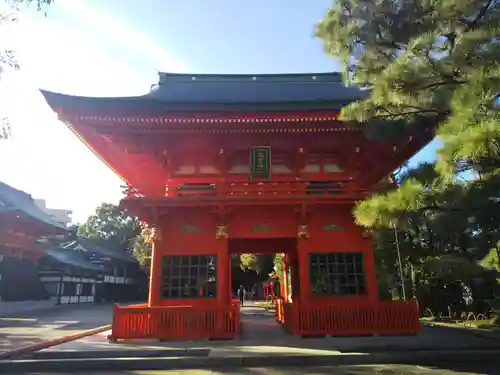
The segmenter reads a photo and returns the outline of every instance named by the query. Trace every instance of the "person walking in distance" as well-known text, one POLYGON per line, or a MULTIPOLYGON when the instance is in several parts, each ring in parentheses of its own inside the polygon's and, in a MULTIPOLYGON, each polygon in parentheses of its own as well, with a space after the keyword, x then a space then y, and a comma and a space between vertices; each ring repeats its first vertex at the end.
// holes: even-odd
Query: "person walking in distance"
POLYGON ((240 306, 243 306, 244 303, 245 293, 246 292, 244 287, 245 286, 241 285, 240 286, 237 293, 238 293, 239 300, 240 306))

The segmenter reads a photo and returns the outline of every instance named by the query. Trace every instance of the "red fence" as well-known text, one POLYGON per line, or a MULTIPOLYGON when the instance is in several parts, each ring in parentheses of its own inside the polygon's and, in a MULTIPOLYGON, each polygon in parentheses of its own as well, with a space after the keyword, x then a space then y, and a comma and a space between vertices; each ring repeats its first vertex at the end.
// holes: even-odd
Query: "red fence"
POLYGON ((110 340, 129 339, 147 339, 151 338, 167 340, 226 339, 233 338, 239 334, 240 315, 239 306, 200 307, 183 306, 179 307, 155 307, 115 306, 110 340))
MULTIPOLYGON (((276 298, 274 302, 275 306, 275 313, 276 319, 279 323, 284 324, 285 322, 285 313, 284 311, 286 302, 281 298, 276 298)), ((287 304, 290 305, 291 307, 291 304, 287 304)))
POLYGON ((416 301, 394 301, 378 302, 374 304, 355 306, 301 305, 286 303, 282 300, 276 300, 276 317, 287 329, 295 334, 304 336, 311 335, 353 335, 376 334, 411 334, 419 332, 421 328, 419 320, 418 307, 416 301))

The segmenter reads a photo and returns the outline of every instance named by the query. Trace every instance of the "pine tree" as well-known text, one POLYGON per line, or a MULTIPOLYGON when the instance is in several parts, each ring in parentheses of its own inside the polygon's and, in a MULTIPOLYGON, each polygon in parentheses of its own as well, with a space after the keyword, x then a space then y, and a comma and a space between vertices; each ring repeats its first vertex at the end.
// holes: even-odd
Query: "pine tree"
POLYGON ((404 135, 417 136, 425 131, 431 131, 443 141, 435 163, 422 165, 393 178, 396 185, 356 205, 355 214, 357 222, 373 231, 379 266, 380 281, 390 284, 391 274, 397 273, 395 254, 395 232, 399 237, 405 280, 410 280, 422 306, 440 309, 443 299, 451 303, 449 291, 456 290, 454 303, 460 303, 464 284, 473 289, 477 276, 486 277, 477 263, 493 249, 500 249, 500 116, 498 104, 500 73, 500 0, 336 0, 323 20, 317 24, 316 34, 323 41, 326 52, 339 58, 345 83, 363 88, 368 94, 365 100, 353 103, 342 110, 341 118, 362 123, 367 137, 385 140, 404 135))
POLYGON ((364 125, 367 137, 389 138, 406 133, 417 134, 430 127, 443 142, 443 146, 438 152, 435 177, 426 183, 410 178, 404 181, 396 191, 376 196, 358 206, 356 213, 359 223, 370 226, 377 223, 386 226, 396 224, 408 212, 427 210, 457 210, 499 208, 500 137, 499 112, 497 101, 500 78, 500 68, 497 63, 500 59, 500 1, 490 0, 338 0, 329 10, 326 17, 318 23, 316 34, 323 42, 327 52, 340 58, 345 82, 365 88, 370 94, 365 100, 353 103, 342 110, 342 119, 358 121, 364 125), (480 177, 471 183, 464 183, 457 188, 457 177, 465 172, 480 177), (461 202, 446 200, 456 189, 463 190, 461 202))

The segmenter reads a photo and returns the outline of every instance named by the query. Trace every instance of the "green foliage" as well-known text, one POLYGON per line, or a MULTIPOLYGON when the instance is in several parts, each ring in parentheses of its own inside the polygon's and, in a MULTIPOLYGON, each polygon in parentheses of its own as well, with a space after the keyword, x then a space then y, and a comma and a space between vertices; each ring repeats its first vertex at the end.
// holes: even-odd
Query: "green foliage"
MULTIPOLYGON (((54 0, 4 0, 4 4, 6 4, 5 10, 0 15, 0 24, 16 22, 18 18, 18 13, 22 10, 22 6, 27 7, 35 6, 38 11, 44 11, 56 1, 54 0)), ((8 67, 16 69, 20 69, 18 63, 15 57, 15 51, 7 49, 0 51, 0 73, 3 73, 5 68, 8 67)))
POLYGON ((496 270, 496 271, 500 272, 500 242, 498 242, 494 248, 490 249, 490 250, 484 258, 480 261, 480 265, 485 268, 490 269, 496 270))
POLYGON ((132 254, 142 268, 149 270, 150 265, 152 248, 151 244, 147 242, 143 233, 136 236, 132 241, 132 254))
POLYGON ((21 7, 33 7, 33 6, 39 11, 45 11, 47 8, 55 3, 55 0, 4 0, 5 3, 15 10, 21 10, 21 7))
POLYGON ((394 274, 398 273, 394 229, 398 233, 405 279, 423 304, 440 309, 443 303, 460 304, 463 297, 458 297, 467 287, 476 298, 484 288, 477 288, 478 279, 485 281, 491 276, 477 263, 500 242, 500 115, 497 98, 500 79, 500 43, 500 2, 488 0, 413 0, 405 1, 383 0, 337 0, 322 21, 317 24, 316 34, 323 41, 326 52, 339 58, 346 83, 365 88, 367 99, 353 103, 342 110, 341 118, 360 122, 364 127, 366 136, 385 141, 431 131, 441 139, 443 144, 435 164, 423 164, 396 177, 397 185, 357 205, 355 212, 357 222, 373 231, 380 283, 395 286, 394 274))
POLYGON ((283 276, 284 278, 284 273, 283 262, 284 254, 282 253, 276 253, 274 257, 273 263, 274 265, 274 269, 281 282, 283 282, 284 281, 283 276))
POLYGON ((398 188, 378 195, 358 205, 355 212, 358 223, 371 228, 409 227, 409 221, 416 215, 434 216, 441 212, 455 213, 462 212, 463 216, 474 216, 477 231, 479 223, 496 234, 498 230, 497 212, 499 208, 500 128, 498 124, 499 110, 496 103, 500 70, 495 62, 500 58, 500 48, 497 40, 500 33, 500 2, 484 0, 463 1, 413 0, 401 2, 390 0, 339 0, 332 6, 327 15, 317 26, 316 35, 322 39, 327 52, 340 58, 345 82, 367 88, 367 99, 352 104, 343 109, 342 118, 356 120, 363 124, 368 135, 387 140, 405 134, 417 135, 431 128, 443 141, 436 165, 422 165, 398 181, 398 188), (463 182, 458 179, 466 171, 480 177, 474 181, 463 182))
POLYGON ((102 246, 115 251, 124 251, 130 249, 135 241, 136 237, 141 234, 141 224, 137 218, 125 215, 116 205, 107 203, 102 203, 96 210, 94 215, 90 216, 86 222, 78 227, 78 235, 89 239, 98 245, 102 246))
POLYGON ((422 260, 419 269, 423 272, 425 272, 431 276, 426 280, 431 280, 433 278, 450 283, 459 280, 465 282, 470 282, 475 278, 481 276, 484 270, 479 264, 470 261, 463 257, 455 256, 456 255, 443 254, 445 255, 428 257, 422 260))
POLYGON ((249 254, 240 254, 240 266, 242 270, 247 271, 253 271, 260 275, 263 274, 267 274, 273 271, 274 258, 272 254, 256 254, 253 253, 249 254))
POLYGON ((339 0, 332 6, 327 15, 317 26, 316 35, 323 40, 326 52, 340 58, 346 82, 367 88, 370 93, 365 100, 353 103, 342 110, 342 118, 362 122, 368 135, 384 138, 389 138, 410 133, 417 135, 430 128, 444 141, 444 146, 439 152, 438 169, 441 174, 451 180, 457 171, 466 168, 486 174, 497 173, 500 166, 500 129, 498 125, 499 113, 495 100, 498 94, 500 68, 496 62, 500 57, 498 38, 500 34, 500 2, 488 0, 413 0, 401 2, 390 0, 339 0))
MULTIPOLYGON (((21 10, 21 6, 30 6, 34 5, 38 11, 44 11, 49 6, 53 4, 56 0, 7 0, 3 1, 8 5, 5 12, 0 13, 0 25, 4 23, 17 22, 17 13, 21 10)), ((8 49, 0 50, 0 76, 8 68, 19 70, 20 67, 15 56, 15 51, 8 49)), ((6 139, 10 136, 11 124, 10 119, 2 115, 0 118, 0 140, 6 139)))

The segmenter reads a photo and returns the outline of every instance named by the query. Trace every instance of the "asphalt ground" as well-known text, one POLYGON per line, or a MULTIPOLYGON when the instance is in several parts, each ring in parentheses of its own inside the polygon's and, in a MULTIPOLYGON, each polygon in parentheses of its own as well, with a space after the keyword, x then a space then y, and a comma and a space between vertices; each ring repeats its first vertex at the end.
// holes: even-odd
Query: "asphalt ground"
MULTIPOLYGON (((449 365, 444 365, 437 367, 431 367, 408 365, 386 364, 384 365, 339 366, 322 366, 290 367, 257 367, 225 370, 209 369, 200 370, 196 369, 168 370, 148 371, 147 370, 131 371, 92 372, 92 375, 265 375, 330 375, 334 374, 339 375, 464 375, 481 374, 500 375, 500 366, 496 365, 473 364, 457 366, 449 365)), ((21 373, 27 375, 46 375, 48 373, 21 373)), ((61 374, 73 374, 73 372, 69 371, 61 374)), ((6 372, 5 375, 13 375, 6 372)))

